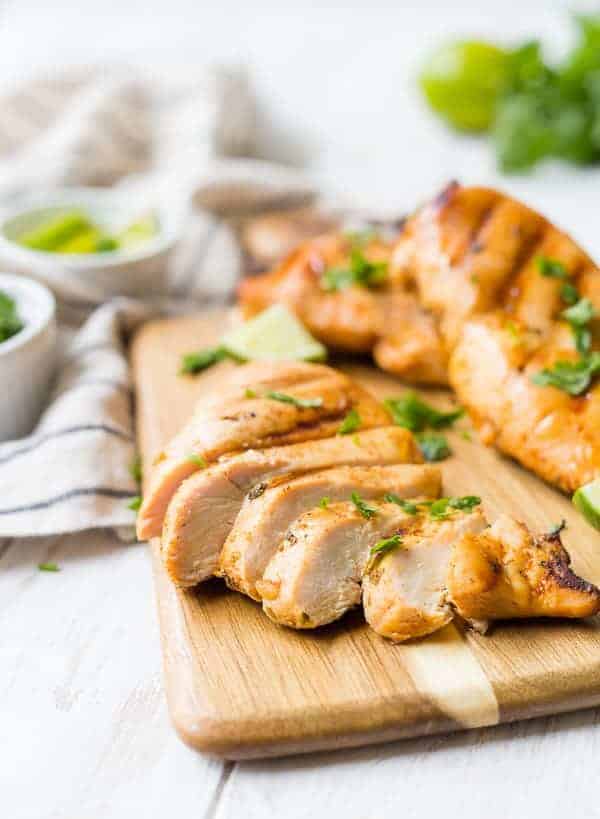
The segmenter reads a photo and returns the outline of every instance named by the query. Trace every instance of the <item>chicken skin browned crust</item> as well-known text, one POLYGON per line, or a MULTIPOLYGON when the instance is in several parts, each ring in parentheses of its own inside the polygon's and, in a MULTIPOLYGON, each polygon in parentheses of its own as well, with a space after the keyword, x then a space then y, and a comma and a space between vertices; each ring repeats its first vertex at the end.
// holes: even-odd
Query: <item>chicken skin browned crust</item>
POLYGON ((569 556, 561 542, 560 531, 534 537, 525 525, 503 515, 490 528, 478 533, 466 533, 454 548, 448 575, 447 586, 448 598, 458 613, 467 620, 487 620, 544 616, 578 618, 595 615, 600 609, 600 591, 592 584, 583 580, 572 571, 569 556))

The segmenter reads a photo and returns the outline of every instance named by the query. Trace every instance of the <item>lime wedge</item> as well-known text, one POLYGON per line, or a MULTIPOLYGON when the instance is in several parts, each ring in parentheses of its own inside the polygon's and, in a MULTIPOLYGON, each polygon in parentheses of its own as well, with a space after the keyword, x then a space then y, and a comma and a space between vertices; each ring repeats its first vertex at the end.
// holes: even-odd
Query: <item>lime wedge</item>
POLYGON ((276 304, 225 335, 221 343, 222 347, 235 357, 248 360, 296 360, 319 361, 325 360, 327 355, 326 348, 312 337, 296 317, 282 305, 276 304))
POLYGON ((573 503, 578 510, 593 527, 600 530, 600 478, 599 478, 577 489, 573 496, 573 503))
POLYGON ((78 235, 93 228, 92 223, 82 211, 74 210, 64 212, 43 221, 33 229, 22 234, 17 237, 17 243, 30 248, 49 252, 57 250, 59 246, 69 241, 78 235))
POLYGON ((148 212, 135 220, 126 227, 118 234, 117 238, 119 246, 123 248, 130 248, 150 239, 156 235, 158 231, 158 221, 156 215, 152 212, 148 212))

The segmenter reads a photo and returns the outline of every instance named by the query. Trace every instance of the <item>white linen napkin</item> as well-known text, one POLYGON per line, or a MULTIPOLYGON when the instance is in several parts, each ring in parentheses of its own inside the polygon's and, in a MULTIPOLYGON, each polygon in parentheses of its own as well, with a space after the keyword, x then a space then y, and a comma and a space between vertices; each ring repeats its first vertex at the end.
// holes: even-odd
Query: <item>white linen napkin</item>
POLYGON ((27 438, 0 444, 0 537, 59 534, 97 527, 113 527, 131 538, 136 514, 127 505, 139 491, 130 470, 135 454, 132 387, 126 358, 125 339, 133 328, 156 313, 193 309, 201 304, 227 299, 240 272, 241 255, 227 217, 278 206, 309 202, 315 192, 299 173, 253 159, 233 159, 230 155, 249 152, 254 142, 255 117, 252 97, 245 77, 238 72, 212 69, 200 78, 141 78, 128 73, 100 70, 61 74, 51 79, 31 84, 0 101, 0 195, 5 201, 38 185, 69 184, 115 184, 136 174, 136 184, 161 182, 170 192, 192 195, 196 205, 170 271, 168 291, 151 305, 120 298, 97 307, 93 297, 63 302, 60 314, 77 327, 63 333, 67 338, 62 362, 50 401, 33 433, 27 438))

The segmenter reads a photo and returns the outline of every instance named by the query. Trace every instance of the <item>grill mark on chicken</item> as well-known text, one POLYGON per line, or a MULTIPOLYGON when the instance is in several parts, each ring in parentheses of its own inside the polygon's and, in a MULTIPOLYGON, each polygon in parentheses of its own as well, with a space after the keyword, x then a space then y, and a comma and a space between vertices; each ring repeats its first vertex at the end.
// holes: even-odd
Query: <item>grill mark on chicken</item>
POLYGON ((452 200, 460 188, 460 183, 456 180, 451 180, 434 198, 431 203, 433 208, 440 211, 446 207, 452 200))
POLYGON ((532 261, 539 252, 540 245, 544 237, 543 228, 541 225, 535 233, 523 242, 515 258, 514 263, 505 278, 503 282, 497 289, 496 294, 496 298, 499 303, 503 304, 505 309, 509 312, 514 312, 513 301, 517 303, 520 290, 515 283, 523 269, 532 261))

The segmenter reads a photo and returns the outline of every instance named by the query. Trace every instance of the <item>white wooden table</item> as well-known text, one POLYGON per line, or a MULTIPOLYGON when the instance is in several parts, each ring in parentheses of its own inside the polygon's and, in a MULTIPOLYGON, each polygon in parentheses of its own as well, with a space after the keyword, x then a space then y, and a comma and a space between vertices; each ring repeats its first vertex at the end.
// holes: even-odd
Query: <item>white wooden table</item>
MULTIPOLYGON (((0 817, 10 819, 152 819, 165 816, 309 819, 374 819, 443 816, 465 819, 600 817, 597 782, 600 765, 599 710, 507 726, 336 754, 232 765, 204 758, 182 746, 170 726, 161 681, 159 645, 148 554, 142 545, 123 546, 105 532, 65 537, 0 542, 0 817), (50 560, 62 567, 57 574, 38 572, 37 563, 50 560)), ((193 0, 102 2, 0 0, 0 76, 6 81, 32 69, 89 59, 128 59, 138 65, 223 59, 249 63, 267 119, 262 147, 287 157, 307 160, 325 188, 355 202, 403 210, 452 175, 468 181, 499 182, 485 143, 451 137, 424 110, 410 80, 424 51, 449 32, 545 36, 560 44, 569 29, 559 3, 431 2, 397 4, 380 0, 315 10, 307 0, 285 3, 221 0, 207 9, 193 0)), ((504 187, 543 207, 600 256, 600 175, 554 167, 532 178, 500 180, 504 187)))

